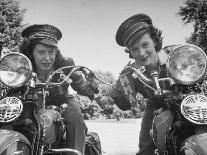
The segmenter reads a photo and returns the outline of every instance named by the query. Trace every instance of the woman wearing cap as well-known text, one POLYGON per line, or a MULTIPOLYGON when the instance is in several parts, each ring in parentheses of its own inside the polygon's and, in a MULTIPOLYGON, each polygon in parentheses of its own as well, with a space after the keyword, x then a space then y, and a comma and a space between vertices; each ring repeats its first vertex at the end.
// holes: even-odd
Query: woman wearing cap
MULTIPOLYGON (((121 46, 126 47, 125 52, 129 54, 129 57, 135 60, 134 62, 128 65, 138 68, 145 66, 146 70, 144 71, 144 75, 150 78, 150 72, 155 69, 158 70, 160 78, 166 76, 164 69, 168 56, 165 51, 161 50, 162 46, 162 40, 161 31, 154 27, 151 19, 148 15, 144 14, 137 14, 131 17, 130 17, 123 22, 119 27, 116 34, 116 42, 121 46)), ((136 107, 138 99, 147 98, 146 108, 144 115, 142 119, 141 128, 139 139, 139 150, 136 155, 150 155, 154 153, 155 147, 152 139, 149 134, 151 128, 153 117, 153 111, 161 106, 163 99, 157 98, 155 97, 153 92, 144 86, 139 80, 132 77, 132 72, 128 71, 130 70, 123 69, 117 82, 113 85, 109 91, 105 92, 105 95, 110 95, 114 99, 115 103, 119 108, 123 110, 127 110, 132 107, 136 107), (135 97, 139 94, 139 98, 135 97)))
MULTIPOLYGON (((45 82, 49 75, 59 68, 64 66, 71 65, 75 65, 72 58, 64 58, 61 54, 57 46, 58 41, 61 39, 62 35, 61 31, 57 28, 52 25, 45 24, 41 25, 33 25, 26 28, 22 33, 22 37, 24 38, 23 42, 20 47, 20 52, 24 54, 31 60, 34 70, 37 74, 37 79, 41 81, 41 82, 45 82)), ((69 108, 64 112, 62 116, 66 119, 66 133, 67 143, 69 147, 78 150, 84 154, 85 142, 85 135, 87 128, 83 118, 82 117, 79 104, 72 96, 67 96, 59 94, 57 90, 55 90, 50 92, 47 100, 47 104, 60 105, 63 103, 68 103, 69 108)), ((89 84, 82 78, 81 74, 77 73, 73 75, 72 79, 73 81, 71 85, 74 90, 81 95, 87 96, 92 99, 94 94, 93 89, 97 89, 96 83, 89 84)))

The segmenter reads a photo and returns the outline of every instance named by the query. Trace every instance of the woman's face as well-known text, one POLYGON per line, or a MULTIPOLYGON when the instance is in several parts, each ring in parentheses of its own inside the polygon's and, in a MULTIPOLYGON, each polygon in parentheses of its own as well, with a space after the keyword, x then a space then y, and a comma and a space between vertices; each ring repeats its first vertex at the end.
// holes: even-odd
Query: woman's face
POLYGON ((147 67, 156 67, 156 66, 158 63, 158 58, 157 53, 155 49, 155 44, 151 37, 149 33, 148 32, 144 34, 141 37, 137 38, 130 39, 128 43, 128 47, 130 52, 132 56, 135 60, 137 65, 139 65, 147 67))
POLYGON ((54 64, 56 56, 56 48, 52 46, 44 45, 46 44, 37 44, 34 49, 33 52, 34 59, 36 66, 37 70, 42 71, 50 71, 52 68, 54 64))

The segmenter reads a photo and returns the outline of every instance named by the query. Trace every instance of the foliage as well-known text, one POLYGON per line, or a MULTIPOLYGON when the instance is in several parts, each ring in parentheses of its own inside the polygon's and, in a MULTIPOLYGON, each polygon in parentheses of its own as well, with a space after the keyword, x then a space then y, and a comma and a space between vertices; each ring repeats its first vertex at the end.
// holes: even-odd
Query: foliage
POLYGON ((110 83, 111 84, 115 83, 116 80, 115 79, 112 73, 108 71, 106 72, 104 72, 99 70, 95 72, 96 76, 101 79, 105 81, 106 82, 110 83))
MULTIPOLYGON (((101 108, 103 109, 101 113, 102 115, 103 116, 107 118, 113 118, 114 112, 113 114, 114 108, 114 103, 113 98, 112 100, 110 96, 103 96, 96 98, 96 101, 101 108)), ((112 73, 108 71, 107 72, 97 71, 95 73, 97 77, 106 82, 110 84, 114 84, 116 80, 115 79, 112 73)), ((100 86, 103 92, 104 91, 109 88, 109 86, 105 84, 99 83, 102 86, 100 86)))
MULTIPOLYGON (((102 118, 111 119, 111 118, 119 120, 121 118, 130 118, 134 117, 138 118, 141 117, 143 109, 142 108, 142 107, 138 109, 140 110, 135 109, 132 109, 127 111, 123 111, 118 108, 115 104, 113 99, 109 96, 96 96, 94 100, 92 101, 86 97, 80 95, 76 95, 76 98, 80 101, 82 114, 83 114, 84 118, 87 119, 102 118)), ((97 71, 95 73, 97 77, 106 82, 111 84, 115 83, 116 80, 114 78, 112 73, 111 72, 107 72, 97 71)), ((99 83, 103 86, 100 87, 103 89, 107 89, 108 85, 99 83)))
POLYGON ((105 96, 100 97, 96 98, 96 100, 97 104, 101 107, 102 111, 101 112, 102 116, 106 118, 112 118, 114 107, 113 108, 114 103, 113 99, 110 99, 112 98, 105 96))
POLYGON ((0 3, 0 42, 2 42, 4 47, 5 46, 12 51, 17 51, 18 47, 19 42, 20 44, 21 38, 21 33, 23 26, 22 21, 23 23, 23 17, 26 10, 25 9, 21 9, 20 6, 19 2, 15 0, 1 0, 0 3))
POLYGON ((207 43, 206 45, 207 39, 207 0, 186 0, 185 5, 184 7, 180 7, 178 13, 178 14, 181 18, 182 21, 186 24, 193 23, 194 27, 194 31, 191 35, 187 41, 188 43, 192 43, 200 47, 206 52, 207 52, 207 43))
POLYGON ((88 98, 83 96, 77 95, 76 96, 76 97, 79 101, 81 107, 81 111, 84 117, 84 119, 86 119, 99 118, 100 116, 100 114, 102 110, 96 102, 97 101, 92 101, 88 98))

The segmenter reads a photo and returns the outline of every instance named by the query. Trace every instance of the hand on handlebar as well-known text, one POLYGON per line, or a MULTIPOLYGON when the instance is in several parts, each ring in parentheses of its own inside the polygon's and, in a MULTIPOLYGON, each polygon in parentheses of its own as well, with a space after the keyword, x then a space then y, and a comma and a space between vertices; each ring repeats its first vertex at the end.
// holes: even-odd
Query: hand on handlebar
POLYGON ((93 82, 89 82, 88 85, 89 83, 89 89, 91 90, 86 90, 93 96, 89 96, 90 99, 94 99, 94 97, 96 98, 104 96, 111 96, 111 90, 112 84, 110 84, 99 79, 96 79, 100 81, 99 83, 96 81, 97 80, 93 80, 93 82), (103 84, 100 83, 101 81, 103 84))
POLYGON ((100 93, 99 92, 99 88, 98 90, 99 84, 94 80, 90 81, 86 81, 88 82, 86 84, 88 89, 87 90, 88 92, 87 93, 91 95, 96 94, 100 93))
POLYGON ((98 83, 94 80, 90 81, 87 81, 85 87, 85 93, 86 91, 88 98, 89 96, 89 99, 93 100, 94 98, 94 94, 100 93, 99 92, 98 87, 98 83))

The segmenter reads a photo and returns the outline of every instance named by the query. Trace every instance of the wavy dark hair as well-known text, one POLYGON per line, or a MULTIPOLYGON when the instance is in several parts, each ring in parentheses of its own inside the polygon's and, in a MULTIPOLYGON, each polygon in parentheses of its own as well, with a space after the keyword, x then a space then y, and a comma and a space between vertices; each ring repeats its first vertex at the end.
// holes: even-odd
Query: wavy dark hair
MULTIPOLYGON (((40 39, 35 39, 31 40, 27 38, 24 38, 23 42, 22 43, 19 47, 20 53, 24 54, 25 55, 29 58, 31 62, 33 67, 33 70, 34 72, 38 71, 36 69, 36 65, 34 60, 33 53, 32 53, 34 49, 37 44, 44 44, 40 42, 39 43, 40 39)), ((54 64, 54 69, 56 70, 60 68, 61 67, 66 65, 66 60, 62 55, 59 49, 57 48, 59 47, 55 47, 56 49, 56 56, 54 64)), ((49 44, 48 46, 50 46, 49 44)))
MULTIPOLYGON (((155 48, 156 52, 160 51, 162 48, 163 37, 162 36, 162 31, 152 25, 150 25, 149 29, 150 30, 145 33, 149 33, 152 39, 156 44, 155 48)), ((124 51, 129 54, 129 58, 133 58, 129 50, 129 48, 125 48, 125 49, 124 51)))

